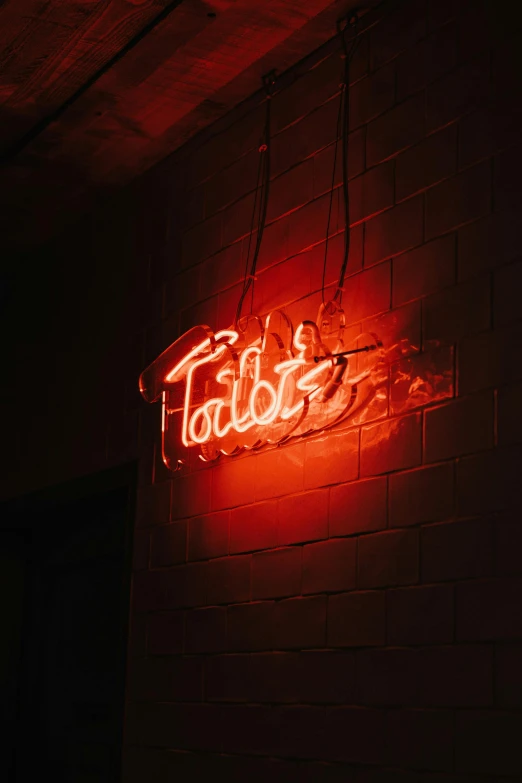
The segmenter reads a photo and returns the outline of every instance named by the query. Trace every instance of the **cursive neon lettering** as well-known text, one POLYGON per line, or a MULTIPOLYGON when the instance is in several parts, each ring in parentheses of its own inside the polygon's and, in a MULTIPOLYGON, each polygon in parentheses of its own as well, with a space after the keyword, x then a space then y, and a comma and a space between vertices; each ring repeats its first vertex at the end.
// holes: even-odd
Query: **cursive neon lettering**
MULTIPOLYGON (((225 329, 213 334, 208 327, 194 328, 172 345, 140 377, 140 388, 145 398, 152 402, 161 393, 163 451, 166 464, 177 465, 182 462, 173 443, 174 421, 181 419, 181 443, 185 449, 197 446, 203 449, 201 459, 213 458, 221 453, 234 454, 243 449, 283 440, 330 426, 347 415, 356 397, 350 376, 357 382, 369 377, 376 360, 350 373, 350 359, 337 359, 334 354, 347 349, 343 340, 344 316, 336 304, 333 311, 338 323, 334 330, 330 313, 325 321, 324 308, 320 311, 318 322, 304 321, 298 325, 292 338, 290 323, 284 314, 271 314, 264 322, 251 318, 249 336, 234 329, 225 329), (284 331, 278 333, 273 325, 278 316, 284 331), (193 335, 208 334, 194 346, 193 335), (177 344, 185 347, 181 356, 177 344), (325 322, 329 328, 322 331, 325 322)), ((376 336, 372 335, 368 342, 378 343, 376 336)))

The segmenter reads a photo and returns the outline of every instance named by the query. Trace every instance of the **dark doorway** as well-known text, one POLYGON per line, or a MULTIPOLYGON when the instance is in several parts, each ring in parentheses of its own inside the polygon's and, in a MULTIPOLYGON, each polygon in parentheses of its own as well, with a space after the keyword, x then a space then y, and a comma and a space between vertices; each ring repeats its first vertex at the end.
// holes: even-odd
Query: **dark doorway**
POLYGON ((112 471, 32 497, 5 504, 0 533, 0 554, 2 605, 8 633, 0 644, 0 696, 4 705, 1 728, 7 743, 0 779, 20 783, 45 777, 58 783, 115 783, 121 779, 121 748, 123 725, 126 651, 130 588, 130 559, 135 487, 134 470, 112 471))

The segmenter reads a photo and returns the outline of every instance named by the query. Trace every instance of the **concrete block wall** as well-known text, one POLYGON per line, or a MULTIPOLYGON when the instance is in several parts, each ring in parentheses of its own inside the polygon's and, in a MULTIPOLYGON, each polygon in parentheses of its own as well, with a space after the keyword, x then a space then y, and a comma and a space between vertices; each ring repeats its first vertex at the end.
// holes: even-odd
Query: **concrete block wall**
MULTIPOLYGON (((129 670, 126 781, 219 774, 233 780, 456 781, 520 779, 522 606, 520 498, 517 486, 521 452, 520 294, 522 239, 519 231, 520 33, 515 19, 489 2, 401 2, 385 5, 365 18, 351 72, 349 158, 352 242, 343 302, 351 329, 376 329, 385 345, 388 367, 385 398, 347 428, 263 453, 230 459, 171 478, 158 461, 159 415, 144 411, 152 430, 139 501, 133 593, 134 631, 129 670)), ((281 307, 296 320, 315 316, 320 298, 341 66, 338 51, 330 44, 297 68, 273 99, 273 165, 268 218, 253 296, 254 313, 281 307)), ((184 195, 174 200, 177 217, 165 273, 165 253, 159 253, 163 321, 147 331, 147 359, 190 326, 203 322, 222 329, 233 320, 247 253, 263 109, 259 105, 183 157, 184 195)), ((336 173, 327 268, 329 292, 337 277, 344 239, 339 166, 336 173)))
MULTIPOLYGON (((343 302, 350 329, 376 329, 385 345, 388 367, 385 398, 344 429, 263 453, 228 459, 171 477, 158 462, 158 415, 143 411, 152 429, 139 501, 133 593, 134 633, 129 666, 126 781, 219 774, 234 780, 455 781, 520 779, 522 604, 520 499, 516 478, 520 464, 520 293, 522 240, 519 231, 520 34, 515 19, 486 2, 402 2, 386 5, 366 17, 351 71, 349 161, 352 242, 343 302)), ((315 317, 320 298, 341 66, 339 54, 331 44, 299 66, 273 98, 273 165, 268 218, 253 296, 253 311, 262 314, 281 306, 292 318, 315 317)), ((184 191, 174 202, 177 215, 167 267, 160 247, 162 323, 147 330, 147 359, 190 326, 203 322, 222 329, 233 320, 247 252, 263 110, 259 105, 183 157, 184 191)), ((338 273, 344 237, 339 165, 336 173, 326 279, 331 293, 338 273)))

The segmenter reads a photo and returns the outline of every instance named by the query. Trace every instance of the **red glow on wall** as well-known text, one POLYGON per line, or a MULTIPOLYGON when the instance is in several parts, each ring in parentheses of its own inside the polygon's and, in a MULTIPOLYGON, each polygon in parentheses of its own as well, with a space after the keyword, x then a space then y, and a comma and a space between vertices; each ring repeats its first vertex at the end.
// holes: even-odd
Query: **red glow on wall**
POLYGON ((233 456, 244 450, 279 444, 291 438, 323 430, 345 419, 363 406, 370 396, 372 372, 380 357, 379 340, 375 334, 361 334, 349 344, 345 344, 345 320, 343 310, 335 303, 320 306, 317 321, 305 320, 294 329, 290 319, 280 310, 272 312, 263 320, 256 316, 248 316, 235 328, 213 332, 208 326, 197 326, 188 331, 157 358, 140 376, 140 390, 146 400, 152 402, 162 398, 163 459, 173 471, 182 463, 187 448, 199 447, 201 460, 214 460, 221 454, 233 456))

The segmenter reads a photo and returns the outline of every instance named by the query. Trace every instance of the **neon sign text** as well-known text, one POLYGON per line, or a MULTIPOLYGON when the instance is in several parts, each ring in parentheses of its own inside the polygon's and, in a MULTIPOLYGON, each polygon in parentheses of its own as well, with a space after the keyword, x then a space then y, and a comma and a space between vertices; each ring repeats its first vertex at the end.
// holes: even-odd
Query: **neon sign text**
POLYGON ((371 374, 378 361, 380 344, 375 334, 360 334, 347 345, 345 338, 344 314, 337 304, 331 303, 320 308, 317 321, 305 320, 294 329, 288 317, 281 311, 272 312, 264 321, 254 316, 246 317, 238 327, 214 332, 207 326, 194 327, 182 336, 157 358, 140 376, 140 390, 147 402, 162 400, 162 446, 164 462, 174 471, 184 461, 187 449, 199 447, 201 459, 212 460, 222 454, 233 456, 245 449, 257 449, 268 444, 279 444, 289 439, 325 429, 345 419, 367 401, 371 385, 371 374))

